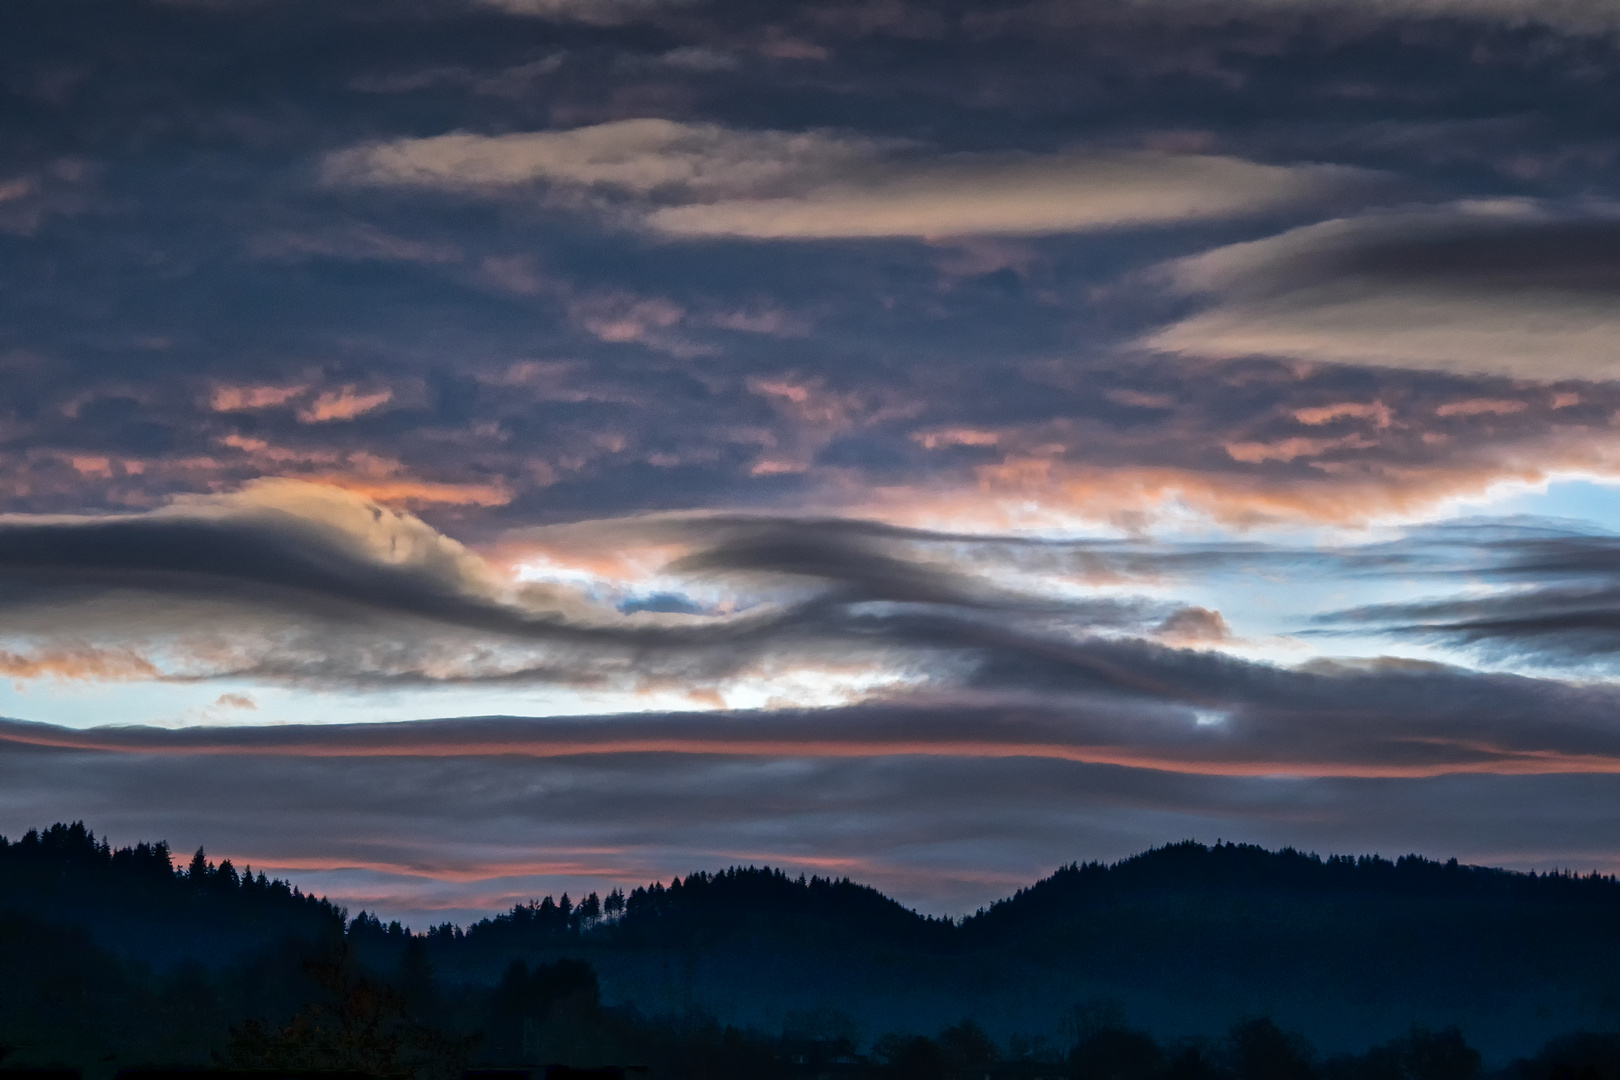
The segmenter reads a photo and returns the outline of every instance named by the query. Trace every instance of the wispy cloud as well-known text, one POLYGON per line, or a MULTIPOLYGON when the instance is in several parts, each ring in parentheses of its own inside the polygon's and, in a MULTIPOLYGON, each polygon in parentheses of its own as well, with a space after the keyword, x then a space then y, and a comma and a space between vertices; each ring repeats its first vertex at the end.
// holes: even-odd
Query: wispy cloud
POLYGON ((1523 26, 1549 26, 1576 33, 1603 33, 1615 29, 1620 17, 1606 0, 1369 0, 1193 0, 1189 3, 1166 0, 1130 0, 1125 4, 1103 7, 1074 0, 1037 0, 1002 10, 970 14, 969 19, 983 30, 1073 29, 1090 23, 1106 25, 1129 20, 1149 20, 1198 26, 1245 18, 1326 19, 1365 30, 1394 21, 1417 21, 1448 18, 1523 26))
POLYGON ((1526 202, 1511 201, 1386 211, 1308 226, 1267 239, 1243 243, 1179 261, 1169 269, 1173 282, 1186 292, 1214 297, 1213 306, 1148 337, 1148 346, 1186 356, 1227 357, 1258 355, 1535 379, 1612 379, 1620 369, 1620 260, 1615 254, 1620 222, 1610 213, 1576 213, 1526 202))
MULTIPOLYGON (((1436 641, 1472 647, 1488 658, 1525 658, 1570 672, 1606 675, 1620 666, 1620 539, 1611 535, 1526 526, 1485 530, 1453 555, 1473 580, 1489 587, 1463 595, 1437 595, 1405 602, 1363 606, 1326 615, 1320 620, 1326 627, 1365 626, 1399 639, 1436 641)), ((1454 544, 1458 536, 1454 531, 1438 530, 1417 543, 1454 544)))
POLYGON ((662 9, 677 8, 702 2, 699 0, 469 0, 469 2, 501 10, 516 15, 611 26, 654 14, 662 9))
POLYGON ((1215 155, 1128 151, 1051 154, 937 154, 914 146, 831 132, 748 131, 654 119, 635 119, 563 131, 487 136, 461 133, 369 145, 335 153, 326 160, 323 173, 330 183, 413 186, 465 192, 488 192, 537 183, 549 184, 563 199, 595 190, 650 200, 628 208, 647 227, 670 236, 790 239, 1050 234, 1245 216, 1316 200, 1368 181, 1370 175, 1345 167, 1268 165, 1215 155))
POLYGON ((673 235, 795 239, 907 236, 930 237, 1069 233, 1244 216, 1318 199, 1351 185, 1358 178, 1353 170, 1321 166, 1271 166, 1225 157, 1134 152, 1063 156, 946 161, 897 168, 867 185, 842 184, 787 198, 731 200, 658 209, 647 218, 653 228, 673 235))

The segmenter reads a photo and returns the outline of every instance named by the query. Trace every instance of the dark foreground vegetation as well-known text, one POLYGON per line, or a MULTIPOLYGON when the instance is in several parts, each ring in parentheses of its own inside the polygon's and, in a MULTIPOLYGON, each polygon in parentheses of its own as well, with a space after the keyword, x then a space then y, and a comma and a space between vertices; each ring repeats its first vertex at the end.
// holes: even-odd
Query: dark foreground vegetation
POLYGON ((0 1065, 79 1067, 89 1079, 132 1067, 349 1070, 422 1078, 455 1076, 470 1068, 641 1063, 653 1077, 1171 1080, 1620 1080, 1620 886, 1612 877, 1520 874, 1418 860, 1332 859, 1233 845, 1174 844, 1112 866, 1073 866, 962 922, 921 917, 866 886, 751 869, 699 875, 607 897, 543 899, 464 929, 446 925, 421 933, 347 912, 284 883, 198 855, 178 868, 162 844, 114 850, 80 826, 56 826, 0 845, 0 1065))

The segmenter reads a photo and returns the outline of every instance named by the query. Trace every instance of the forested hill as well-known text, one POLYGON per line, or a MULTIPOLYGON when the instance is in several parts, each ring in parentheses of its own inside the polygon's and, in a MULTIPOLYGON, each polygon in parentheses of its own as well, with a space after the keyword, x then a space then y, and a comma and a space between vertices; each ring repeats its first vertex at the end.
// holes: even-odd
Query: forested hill
POLYGON ((1253 845, 1219 844, 1212 847, 1189 841, 1157 848, 1114 864, 1075 863, 960 922, 963 939, 985 941, 1050 927, 1116 903, 1181 897, 1211 899, 1220 896, 1275 899, 1305 905, 1337 900, 1370 904, 1385 902, 1488 904, 1498 908, 1525 907, 1547 912, 1567 908, 1620 912, 1620 881, 1613 875, 1560 872, 1541 874, 1436 861, 1412 854, 1391 860, 1377 856, 1318 856, 1288 848, 1274 852, 1253 845))
POLYGON ((592 893, 576 904, 567 896, 537 900, 461 929, 446 924, 427 931, 430 942, 480 955, 586 936, 622 947, 681 947, 764 933, 832 933, 845 942, 858 941, 929 950, 948 948, 957 936, 957 924, 950 919, 922 916, 873 888, 842 879, 793 877, 773 868, 732 868, 716 873, 700 872, 672 879, 668 887, 656 882, 625 895, 615 890, 604 901, 592 893))
MULTIPOLYGON (((161 842, 114 850, 80 825, 59 825, 0 845, 0 916, 71 932, 116 956, 168 970, 184 960, 244 973, 266 956, 335 948, 369 971, 432 970, 444 986, 494 987, 516 960, 532 965, 570 959, 590 962, 605 1000, 655 1015, 702 1013, 767 1030, 781 1030, 792 1016, 833 1015, 868 1037, 895 1030, 930 1031, 971 1016, 996 1036, 1060 1037, 1082 1002, 1109 1001, 1135 1024, 1164 1037, 1223 1032, 1236 1020, 1268 1015, 1327 1049, 1364 1047, 1418 1023, 1437 1029, 1456 1025, 1490 1057, 1523 1052, 1564 1031, 1620 1028, 1620 885, 1612 876, 1517 873, 1421 859, 1331 858, 1243 845, 1175 843, 1111 865, 1075 864, 969 917, 957 921, 924 917, 865 885, 758 868, 735 868, 578 900, 545 897, 466 927, 438 926, 418 935, 301 893, 295 886, 197 856, 177 867, 161 842)), ((37 932, 18 930, 33 960, 42 964, 37 932)))
POLYGON ((1075 863, 989 907, 959 920, 922 916, 872 888, 844 879, 794 877, 770 868, 733 868, 713 874, 702 872, 599 899, 594 893, 576 903, 567 896, 537 900, 461 929, 448 924, 428 930, 429 939, 446 947, 454 940, 470 951, 523 947, 587 936, 626 946, 680 946, 790 927, 835 929, 844 938, 951 951, 992 947, 1054 930, 1118 906, 1243 901, 1311 908, 1345 903, 1368 911, 1383 906, 1453 904, 1460 910, 1524 911, 1554 919, 1559 911, 1620 914, 1620 883, 1613 875, 1521 872, 1435 861, 1411 854, 1399 858, 1328 856, 1234 844, 1205 845, 1189 841, 1154 849, 1116 863, 1075 863))
MULTIPOLYGON (((1223 899, 1311 907, 1344 903, 1365 910, 1385 905, 1457 905, 1459 910, 1523 911, 1547 918, 1620 915, 1620 881, 1612 875, 1520 872, 1405 856, 1394 861, 1376 856, 1323 856, 1237 844, 1204 845, 1190 841, 1159 847, 1116 863, 1075 863, 959 921, 920 915, 868 885, 752 867, 697 873, 601 898, 545 897, 460 929, 449 924, 425 929, 425 938, 438 949, 477 952, 522 949, 575 940, 629 947, 675 947, 790 929, 824 928, 846 939, 943 952, 982 949, 1039 934, 1123 905, 1216 903, 1223 899)), ((0 835, 0 908, 83 924, 140 924, 149 942, 156 927, 194 939, 180 953, 203 958, 206 947, 236 937, 244 947, 271 937, 346 933, 368 943, 406 935, 362 913, 351 921, 339 906, 227 860, 215 866, 201 850, 179 865, 163 841, 115 849, 78 822, 30 831, 15 842, 0 835)))
POLYGON ((291 936, 309 940, 344 933, 344 912, 334 904, 303 893, 295 885, 231 866, 228 860, 214 866, 200 849, 186 864, 176 867, 166 842, 146 843, 115 849, 77 822, 29 832, 14 842, 0 835, 0 911, 21 914, 88 932, 93 939, 123 954, 166 966, 185 961, 218 962, 291 936))

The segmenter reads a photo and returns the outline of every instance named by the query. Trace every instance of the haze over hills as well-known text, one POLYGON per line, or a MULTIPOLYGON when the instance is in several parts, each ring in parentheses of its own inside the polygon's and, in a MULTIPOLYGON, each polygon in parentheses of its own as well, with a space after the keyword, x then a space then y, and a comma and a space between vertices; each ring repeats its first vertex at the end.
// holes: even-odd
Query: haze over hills
POLYGON ((578 960, 604 1005, 646 1016, 696 1016, 772 1034, 808 1025, 863 1047, 892 1032, 933 1032, 968 1017, 998 1043, 1057 1052, 1074 1040, 1080 1015, 1101 1010, 1160 1039, 1220 1035, 1237 1022, 1267 1017, 1326 1051, 1358 1051, 1412 1028, 1456 1029, 1492 1063, 1531 1053, 1549 1037, 1620 1026, 1620 884, 1613 876, 1522 873, 1409 858, 1329 857, 1232 844, 1178 843, 1113 864, 1073 864, 961 921, 920 916, 868 886, 753 867, 692 875, 609 896, 544 898, 462 928, 445 924, 417 934, 199 854, 178 868, 161 842, 115 850, 77 823, 0 844, 0 1042, 24 1043, 23 1030, 82 1026, 88 999, 102 1043, 193 1054, 254 1017, 274 1026, 297 1012, 323 963, 462 1005, 510 990, 515 962, 536 973, 578 960))

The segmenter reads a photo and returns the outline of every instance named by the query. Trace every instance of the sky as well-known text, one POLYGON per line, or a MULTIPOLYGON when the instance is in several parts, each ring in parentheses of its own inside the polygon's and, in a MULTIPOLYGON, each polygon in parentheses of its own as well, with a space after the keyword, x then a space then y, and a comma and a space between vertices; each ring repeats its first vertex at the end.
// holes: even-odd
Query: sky
POLYGON ((467 921, 539 895, 607 890, 738 864, 858 879, 928 913, 965 914, 1072 861, 1112 860, 1186 837, 1548 869, 1620 871, 1620 0, 10 0, 0 18, 0 834, 79 819, 117 843, 163 838, 415 925, 467 921))

